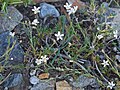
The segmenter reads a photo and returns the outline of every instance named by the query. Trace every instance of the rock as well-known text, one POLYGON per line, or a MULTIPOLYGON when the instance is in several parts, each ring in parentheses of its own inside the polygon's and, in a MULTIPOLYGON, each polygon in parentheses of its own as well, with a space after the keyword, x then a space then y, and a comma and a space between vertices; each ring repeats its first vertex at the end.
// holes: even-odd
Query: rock
POLYGON ((32 87, 30 90, 54 90, 54 86, 55 88, 54 83, 52 80, 48 82, 40 80, 40 82, 32 87))
POLYGON ((30 83, 34 85, 39 83, 39 78, 35 77, 37 76, 34 76, 30 77, 30 83))
POLYGON ((71 84, 76 88, 81 88, 82 89, 88 86, 92 86, 90 87, 98 89, 100 87, 96 79, 91 77, 87 77, 83 75, 79 76, 77 80, 71 84))
POLYGON ((56 83, 56 90, 72 90, 72 88, 68 83, 68 82, 64 80, 65 81, 60 81, 56 83))
POLYGON ((12 6, 11 6, 6 9, 8 10, 7 13, 5 13, 1 11, 0 14, 0 33, 4 31, 10 30, 8 31, 10 31, 14 29, 16 25, 18 25, 21 21, 23 19, 23 15, 15 8, 12 6))
POLYGON ((8 78, 3 84, 4 87, 9 87, 7 88, 14 87, 21 84, 23 80, 23 78, 22 74, 18 73, 10 75, 10 77, 8 77, 8 78))
POLYGON ((39 14, 40 18, 43 18, 51 16, 52 17, 59 17, 60 15, 60 14, 56 8, 55 7, 55 6, 45 3, 41 3, 40 5, 41 9, 40 7, 40 13, 39 14))
POLYGON ((8 90, 8 87, 5 87, 4 90, 8 90))
MULTIPOLYGON (((102 22, 105 22, 105 18, 106 18, 112 15, 115 15, 115 11, 114 11, 110 8, 108 3, 104 2, 101 4, 101 9, 105 9, 104 10, 105 12, 103 14, 100 18, 101 23, 102 22), (103 7, 104 7, 105 8, 103 8, 103 7)), ((110 22, 110 24, 113 19, 113 17, 109 18, 108 18, 106 23, 110 22)))
POLYGON ((31 70, 30 73, 31 77, 32 76, 36 74, 36 68, 35 70, 31 70))
POLYGON ((118 54, 120 54, 119 50, 117 53, 118 54))
MULTIPOLYGON (((17 39, 16 38, 9 35, 10 32, 8 31, 6 32, 4 32, 0 34, 0 56, 1 56, 5 53, 6 53, 8 45, 9 45, 9 41, 10 43, 10 49, 12 47, 14 42, 16 41, 16 43, 13 48, 9 53, 8 64, 18 64, 23 62, 24 60, 24 51, 23 50, 17 41, 17 39), (9 40, 10 38, 10 42, 9 40)), ((4 60, 2 59, 0 59, 0 60, 4 60)), ((2 61, 3 63, 5 62, 3 61, 2 61)))
POLYGON ((109 9, 109 4, 107 2, 103 2, 102 5, 107 9, 109 9))
MULTIPOLYGON (((113 22, 112 26, 114 30, 117 30, 118 31, 118 35, 116 36, 120 37, 120 8, 111 8, 114 12, 115 10, 116 15, 113 20, 112 22, 113 22)), ((120 39, 116 39, 118 40, 119 48, 120 46, 120 39)))
POLYGON ((73 87, 72 90, 85 90, 83 89, 77 88, 73 87))
POLYGON ((39 79, 48 79, 49 77, 49 73, 43 73, 39 75, 39 79))
POLYGON ((113 20, 113 24, 114 24, 114 26, 116 26, 118 30, 119 29, 120 30, 120 28, 118 27, 117 26, 120 26, 119 24, 120 24, 120 9, 119 8, 109 8, 115 12, 116 15, 115 16, 113 20), (118 25, 116 26, 116 25, 118 25))
POLYGON ((115 52, 119 51, 117 49, 117 47, 113 47, 113 51, 115 52))
POLYGON ((115 57, 118 61, 119 63, 120 61, 120 55, 116 55, 115 57))
POLYGON ((36 3, 45 2, 60 2, 65 0, 32 0, 36 3))

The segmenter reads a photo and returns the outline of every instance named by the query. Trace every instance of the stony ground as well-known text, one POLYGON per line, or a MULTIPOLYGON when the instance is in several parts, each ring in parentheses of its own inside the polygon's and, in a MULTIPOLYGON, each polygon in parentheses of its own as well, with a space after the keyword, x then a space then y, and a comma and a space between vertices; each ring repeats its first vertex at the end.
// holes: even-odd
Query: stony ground
POLYGON ((120 27, 120 1, 118 0, 80 0, 33 0, 37 3, 31 4, 26 6, 22 4, 14 5, 8 5, 6 12, 1 10, 0 13, 0 90, 120 90, 120 27))

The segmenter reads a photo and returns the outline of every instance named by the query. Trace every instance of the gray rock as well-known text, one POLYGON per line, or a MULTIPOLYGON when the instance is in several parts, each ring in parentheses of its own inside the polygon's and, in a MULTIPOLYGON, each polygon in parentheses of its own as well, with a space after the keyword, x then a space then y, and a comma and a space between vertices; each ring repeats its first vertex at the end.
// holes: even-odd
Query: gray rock
POLYGON ((40 80, 40 82, 32 87, 30 90, 54 90, 54 85, 52 83, 52 85, 48 82, 47 82, 40 80))
MULTIPOLYGON (((16 41, 16 44, 15 44, 13 49, 9 52, 9 57, 7 61, 8 61, 8 64, 18 64, 23 62, 24 58, 24 51, 23 50, 17 41, 17 39, 16 38, 9 35, 9 31, 5 32, 4 32, 0 34, 0 56, 2 56, 6 53, 8 45, 10 46, 10 49, 12 47, 14 42, 16 41), (12 57, 13 60, 11 60, 12 57)), ((4 64, 5 62, 4 57, 2 57, 1 59, 0 57, 0 62, 1 60, 4 64)))
POLYGON ((34 71, 34 69, 30 71, 30 75, 33 76, 35 75, 37 70, 35 69, 34 71))
POLYGON ((109 9, 109 4, 107 2, 103 2, 102 4, 105 8, 109 9))
POLYGON ((30 83, 34 85, 38 83, 39 83, 39 78, 35 77, 37 76, 33 76, 31 77, 30 78, 30 83))
MULTIPOLYGON (((120 8, 111 8, 114 12, 115 10, 116 15, 113 20, 112 22, 113 22, 112 26, 114 30, 117 30, 118 31, 118 35, 116 36, 120 37, 120 8)), ((116 39, 118 40, 119 48, 120 46, 120 39, 116 39)))
POLYGON ((76 81, 72 83, 73 86, 77 88, 84 88, 88 86, 90 86, 94 88, 99 88, 100 87, 96 79, 91 77, 87 77, 83 75, 81 75, 81 77, 80 75, 76 81))
POLYGON ((120 61, 120 55, 116 55, 115 57, 118 61, 119 63, 120 61))
POLYGON ((14 87, 21 84, 23 80, 23 78, 22 74, 18 73, 19 74, 14 74, 10 75, 10 76, 3 84, 4 87, 8 87, 9 88, 14 87))
POLYGON ((23 18, 23 16, 17 9, 12 6, 11 6, 7 8, 7 13, 5 13, 1 11, 0 14, 0 33, 4 31, 10 30, 8 31, 10 31, 14 29, 16 25, 18 25, 23 18))
POLYGON ((113 51, 115 52, 119 51, 117 49, 117 47, 113 47, 113 51))
POLYGON ((110 16, 111 15, 115 15, 116 14, 115 11, 110 8, 108 3, 104 2, 101 4, 101 8, 105 10, 105 11, 102 16, 101 15, 99 20, 102 22, 105 22, 107 23, 112 21, 113 19, 113 17, 108 19, 107 18, 107 22, 106 19, 106 18, 110 16))
POLYGON ((51 16, 54 17, 59 17, 60 15, 60 13, 58 11, 55 7, 55 6, 45 3, 41 3, 40 6, 40 8, 41 6, 39 15, 42 19, 43 18, 51 16))
POLYGON ((111 8, 116 14, 112 22, 113 22, 112 26, 116 29, 119 30, 119 36, 120 34, 120 8, 111 8))

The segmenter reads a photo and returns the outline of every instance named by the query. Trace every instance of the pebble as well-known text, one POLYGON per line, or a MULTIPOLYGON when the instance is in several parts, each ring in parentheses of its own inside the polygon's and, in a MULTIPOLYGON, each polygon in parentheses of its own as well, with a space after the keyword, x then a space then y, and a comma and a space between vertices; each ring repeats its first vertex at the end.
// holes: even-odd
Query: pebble
POLYGON ((72 83, 73 86, 77 88, 84 88, 88 86, 92 86, 90 87, 98 89, 100 86, 95 78, 89 77, 82 75, 80 76, 79 76, 77 80, 72 83))
POLYGON ((37 76, 34 76, 30 77, 30 83, 34 85, 39 83, 39 78, 35 77, 37 76))
POLYGON ((120 55, 116 55, 115 57, 120 63, 120 55))
POLYGON ((43 73, 39 75, 39 79, 48 79, 49 77, 49 73, 43 73))
POLYGON ((32 76, 36 74, 36 70, 31 70, 30 73, 31 77, 32 76))
POLYGON ((67 81, 63 80, 64 81, 60 81, 56 83, 56 90, 72 90, 72 88, 68 83, 67 81))
POLYGON ((15 7, 11 6, 10 5, 7 9, 7 13, 6 13, 2 11, 0 13, 0 33, 4 31, 12 31, 15 27, 16 26, 20 23, 23 18, 23 16, 15 7))
POLYGON ((55 6, 45 3, 40 3, 40 8, 41 6, 40 11, 39 15, 41 19, 42 18, 43 18, 51 16, 52 17, 59 17, 60 15, 60 14, 56 8, 55 7, 55 6))
POLYGON ((30 90, 56 90, 53 88, 55 88, 54 84, 54 80, 53 82, 51 81, 43 81, 41 79, 39 83, 34 85, 30 90))
MULTIPOLYGON (((24 59, 24 51, 21 47, 17 41, 17 38, 15 37, 10 36, 9 33, 11 32, 7 31, 0 34, 0 56, 4 55, 4 54, 7 50, 7 48, 10 42, 10 47, 9 45, 10 49, 12 47, 14 42, 16 41, 16 42, 12 50, 8 53, 9 55, 8 61, 7 64, 17 65, 18 64, 23 63, 24 59)), ((3 57, 3 62, 2 60, 3 63, 2 64, 6 63, 5 62, 4 58, 6 57, 3 57)))
POLYGON ((23 80, 23 78, 22 74, 18 73, 14 74, 13 74, 9 76, 7 80, 3 83, 3 85, 5 88, 6 89, 7 88, 14 87, 21 84, 23 80))

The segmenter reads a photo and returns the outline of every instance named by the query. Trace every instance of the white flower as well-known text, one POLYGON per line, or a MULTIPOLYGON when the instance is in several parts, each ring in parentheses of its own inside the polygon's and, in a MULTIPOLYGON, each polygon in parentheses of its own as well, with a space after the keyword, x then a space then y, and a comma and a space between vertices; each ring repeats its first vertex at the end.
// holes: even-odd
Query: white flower
POLYGON ((98 35, 97 37, 99 40, 103 38, 103 35, 98 35))
POLYGON ((35 63, 38 65, 40 65, 43 61, 40 59, 36 59, 35 63))
POLYGON ((79 6, 74 6, 74 7, 67 10, 68 14, 71 15, 69 14, 73 14, 77 11, 78 7, 79 6))
POLYGON ((63 40, 63 38, 62 38, 64 35, 65 34, 61 34, 59 30, 57 35, 56 33, 55 35, 57 38, 57 40, 61 40, 59 39, 63 40))
POLYGON ((72 4, 65 3, 67 4, 63 6, 67 9, 71 9, 72 4))
POLYGON ((94 49, 95 47, 96 46, 92 45, 91 44, 90 49, 94 49))
POLYGON ((113 82, 112 80, 112 82, 108 82, 108 84, 107 88, 108 88, 112 89, 115 85, 113 82))
POLYGON ((10 58, 10 60, 13 60, 13 58, 10 58))
POLYGON ((74 12, 76 12, 78 8, 78 6, 74 6, 73 9, 74 7, 74 12))
POLYGON ((18 41, 21 43, 22 43, 22 40, 18 41))
POLYGON ((10 36, 14 37, 15 33, 16 32, 10 32, 9 34, 10 36))
POLYGON ((13 18, 9 16, 8 18, 11 19, 13 18))
POLYGON ((38 26, 36 25, 40 22, 36 19, 34 19, 32 23, 32 25, 38 26))
POLYGON ((33 30, 34 29, 38 28, 36 26, 32 26, 33 30))
POLYGON ((97 30, 100 30, 100 27, 97 27, 97 30))
POLYGON ((69 47, 73 46, 72 45, 69 41, 68 46, 69 47))
POLYGON ((35 5, 33 10, 32 8, 32 10, 34 13, 35 14, 39 13, 40 12, 39 8, 40 10, 40 7, 37 8, 35 5))
POLYGON ((47 59, 48 60, 50 59, 46 57, 48 56, 47 55, 41 56, 41 60, 45 63, 47 63, 47 59))
POLYGON ((114 36, 117 40, 118 35, 118 31, 116 29, 115 31, 113 31, 114 36))
POLYGON ((108 64, 109 65, 108 61, 103 60, 103 63, 100 64, 104 65, 105 68, 108 64))
POLYGON ((50 58, 47 58, 47 55, 43 55, 45 56, 41 56, 41 59, 36 59, 35 63, 38 65, 42 64, 43 63, 47 63, 47 60, 50 58))
POLYGON ((67 4, 63 6, 66 8, 69 15, 72 14, 73 14, 77 11, 78 7, 79 6, 73 6, 72 8, 72 4, 65 3, 67 4))

